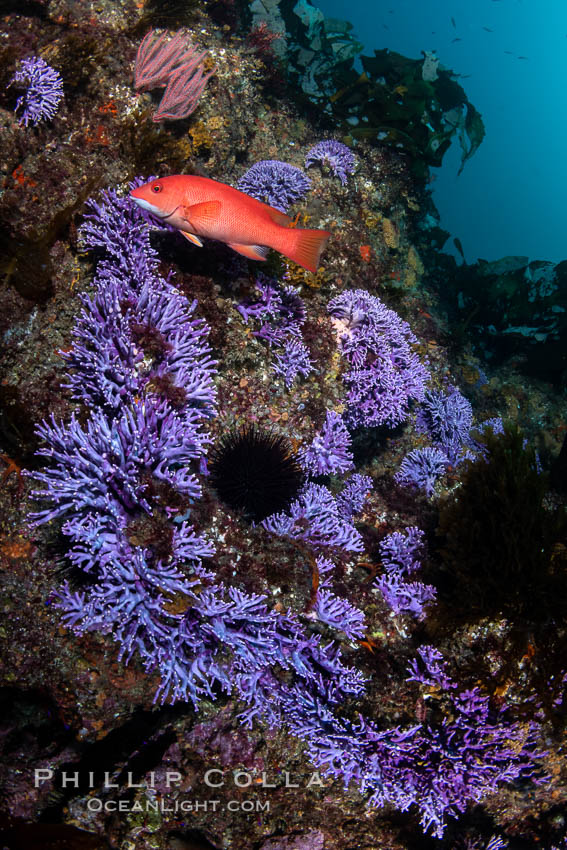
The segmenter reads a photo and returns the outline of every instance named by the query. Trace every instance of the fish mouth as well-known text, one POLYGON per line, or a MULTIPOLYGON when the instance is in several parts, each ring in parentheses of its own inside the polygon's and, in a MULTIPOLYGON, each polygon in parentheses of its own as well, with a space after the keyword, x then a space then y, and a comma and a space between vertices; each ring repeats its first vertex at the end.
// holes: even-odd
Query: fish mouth
POLYGON ((159 218, 163 220, 168 218, 172 216, 175 212, 177 208, 170 212, 167 212, 159 207, 143 199, 135 197, 131 195, 132 200, 140 207, 145 210, 149 212, 159 218))
POLYGON ((159 207, 154 205, 148 201, 137 197, 132 194, 129 196, 137 205, 164 221, 166 221, 174 215, 179 208, 179 205, 169 212, 166 211, 159 207))

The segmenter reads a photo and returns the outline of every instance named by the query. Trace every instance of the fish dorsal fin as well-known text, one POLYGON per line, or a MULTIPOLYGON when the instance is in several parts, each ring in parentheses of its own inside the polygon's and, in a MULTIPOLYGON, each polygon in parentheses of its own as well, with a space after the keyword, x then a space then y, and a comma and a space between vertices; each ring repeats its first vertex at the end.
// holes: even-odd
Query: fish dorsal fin
POLYGON ((218 219, 221 208, 221 202, 217 200, 212 200, 182 207, 182 214, 186 221, 192 224, 195 230, 198 227, 214 225, 218 219))
POLYGON ((279 225, 285 226, 289 226, 293 220, 286 214, 272 207, 268 207, 267 210, 268 213, 273 222, 279 225))
POLYGON ((236 243, 227 243, 234 251, 250 259, 257 260, 266 260, 266 258, 269 248, 268 246, 249 245, 236 243))
POLYGON ((179 231, 186 239, 195 245, 199 247, 203 247, 202 241, 194 234, 183 231, 179 231))

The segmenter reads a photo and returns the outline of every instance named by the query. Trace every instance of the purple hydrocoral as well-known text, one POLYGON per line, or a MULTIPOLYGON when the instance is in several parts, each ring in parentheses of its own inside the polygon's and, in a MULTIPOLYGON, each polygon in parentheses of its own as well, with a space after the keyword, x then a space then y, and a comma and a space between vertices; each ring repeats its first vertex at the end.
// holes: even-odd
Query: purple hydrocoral
POLYGON ((466 449, 470 444, 469 433, 472 426, 473 414, 471 405, 455 386, 450 386, 447 392, 434 390, 426 392, 416 418, 416 425, 419 432, 427 434, 434 443, 447 457, 450 464, 456 465, 471 454, 466 449))
POLYGON ((365 633, 365 622, 364 613, 349 602, 325 588, 320 588, 317 592, 315 604, 313 609, 319 620, 332 628, 343 631, 349 639, 362 638, 365 633))
POLYGON ((208 328, 203 320, 191 318, 197 302, 190 302, 157 273, 157 257, 150 244, 148 227, 143 215, 128 197, 120 197, 113 191, 102 192, 101 203, 89 200, 80 238, 84 248, 103 250, 107 258, 98 264, 95 280, 97 287, 95 296, 82 296, 83 307, 73 332, 74 344, 71 350, 62 354, 72 370, 67 384, 76 399, 109 412, 118 410, 121 405, 130 404, 143 393, 158 396, 163 393, 174 407, 198 410, 203 419, 211 416, 215 408, 216 395, 213 381, 216 363, 211 357, 207 342, 208 328))
MULTIPOLYGON (((90 197, 86 204, 84 220, 79 233, 80 245, 83 250, 93 250, 110 262, 116 272, 126 276, 130 280, 141 282, 157 274, 158 264, 158 257, 150 242, 150 231, 146 216, 128 195, 120 196, 115 190, 104 190, 100 196, 100 201, 90 197)), ((145 183, 146 178, 139 178, 130 183, 128 188, 135 188, 145 183)))
POLYGON ((48 444, 37 453, 51 460, 50 468, 45 472, 33 473, 34 479, 44 484, 46 489, 33 491, 34 497, 49 500, 55 506, 32 515, 33 520, 42 523, 57 518, 73 517, 73 522, 80 527, 90 514, 111 516, 115 533, 124 530, 129 519, 143 511, 150 514, 152 509, 148 499, 152 479, 168 485, 178 494, 194 499, 200 497, 200 487, 191 467, 192 462, 203 454, 208 438, 199 432, 190 415, 180 415, 172 411, 165 401, 153 402, 148 399, 143 405, 125 409, 112 420, 96 409, 84 428, 73 415, 66 426, 45 422, 38 427, 38 435, 48 444))
POLYGON ((39 57, 31 57, 22 61, 20 70, 15 73, 9 84, 26 85, 26 91, 16 102, 16 112, 22 108, 22 113, 19 119, 26 127, 29 123, 34 126, 43 121, 51 120, 57 112, 60 102, 63 97, 63 82, 60 74, 39 57))
POLYGON ((274 373, 284 378, 285 383, 288 388, 294 383, 298 375, 305 377, 312 371, 313 365, 310 359, 309 352, 302 339, 301 328, 306 318, 306 310, 302 299, 291 286, 282 285, 260 272, 257 276, 255 285, 260 299, 240 304, 237 308, 246 323, 251 319, 262 321, 260 329, 253 332, 253 335, 264 340, 271 346, 276 348, 272 369, 274 373))
POLYGON ((305 161, 306 168, 317 162, 320 162, 331 170, 333 174, 339 178, 343 186, 347 184, 347 175, 354 173, 355 157, 351 150, 345 145, 335 140, 326 140, 318 143, 308 151, 305 161))
POLYGON ((293 287, 282 285, 277 281, 259 272, 256 277, 255 288, 259 295, 257 300, 249 300, 241 304, 237 308, 246 323, 251 319, 256 319, 263 322, 259 330, 253 332, 254 336, 263 339, 271 345, 281 345, 289 337, 301 337, 301 327, 304 323, 306 318, 306 311, 303 301, 293 287))
POLYGON ((418 581, 406 580, 421 568, 421 561, 424 545, 424 532, 416 527, 408 527, 404 533, 394 532, 382 540, 379 547, 382 565, 385 569, 385 574, 376 580, 375 584, 390 609, 396 615, 407 613, 419 620, 425 618, 425 605, 436 600, 436 590, 430 585, 426 585, 418 581))
POLYGON ((333 473, 341 473, 353 467, 353 457, 350 450, 351 438, 340 414, 334 411, 327 411, 326 419, 321 431, 316 434, 310 446, 299 453, 298 459, 303 468, 312 476, 326 475, 333 473))
POLYGON ((243 717, 246 723, 259 716, 272 727, 279 728, 284 722, 291 732, 304 740, 308 757, 324 775, 343 781, 346 788, 353 781, 366 796, 370 806, 392 805, 404 811, 415 805, 420 811, 422 828, 440 838, 443 834, 447 816, 462 813, 470 802, 479 802, 502 784, 534 775, 534 759, 540 755, 534 747, 534 727, 505 720, 503 712, 493 714, 488 699, 477 689, 460 692, 436 658, 438 673, 436 691, 440 697, 446 686, 447 715, 438 725, 420 723, 406 729, 398 727, 383 730, 360 714, 354 720, 341 717, 336 710, 349 688, 355 693, 361 684, 343 672, 337 689, 327 676, 305 678, 303 682, 289 685, 271 672, 250 678, 239 691, 249 705, 243 717))
POLYGON ((188 594, 195 582, 212 578, 201 562, 213 553, 213 547, 187 523, 191 504, 201 494, 197 476, 210 440, 202 426, 215 411, 214 365, 206 340, 208 329, 202 321, 190 318, 194 307, 158 274, 156 257, 150 246, 147 224, 131 202, 107 191, 99 204, 91 204, 81 236, 84 246, 103 250, 105 257, 95 270, 96 296, 83 299, 83 307, 75 332, 75 347, 65 356, 73 370, 68 382, 76 399, 88 405, 90 414, 84 425, 73 415, 67 425, 44 422, 37 431, 47 444, 39 453, 51 461, 45 470, 31 474, 44 487, 33 494, 52 503, 31 517, 36 524, 55 519, 64 519, 62 530, 72 544, 68 556, 76 566, 90 573, 95 579, 86 592, 73 592, 66 584, 57 595, 67 623, 77 631, 96 629, 112 633, 127 659, 137 649, 148 669, 153 668, 178 619, 167 611, 168 600, 175 594, 188 594))
POLYGON ((429 498, 433 493, 436 482, 446 472, 449 462, 447 456, 438 448, 425 447, 413 450, 403 459, 399 470, 394 477, 397 482, 406 485, 410 485, 424 490, 429 498))
POLYGON ((367 497, 373 486, 372 479, 368 476, 363 475, 359 473, 354 473, 348 480, 342 490, 336 497, 336 504, 339 515, 346 520, 350 520, 353 515, 361 512, 367 497))
POLYGON ((313 369, 313 364, 310 358, 309 351, 301 339, 292 337, 285 340, 282 348, 277 351, 274 356, 273 371, 284 379, 287 389, 294 383, 298 376, 306 377, 313 369))
POLYGON ((324 486, 310 483, 304 489, 297 500, 293 502, 287 513, 274 514, 261 523, 266 529, 278 535, 286 535, 295 539, 305 540, 315 547, 338 547, 350 552, 361 552, 363 548, 362 539, 359 533, 350 522, 341 516, 336 502, 330 491, 324 486))
POLYGON ((310 188, 310 181, 299 168, 277 160, 264 160, 256 163, 238 180, 237 188, 251 196, 285 213, 291 205, 305 196, 310 188))
POLYGON ((429 374, 413 347, 417 341, 408 324, 368 291, 358 289, 345 292, 330 301, 327 308, 339 337, 340 350, 351 367, 343 376, 348 387, 346 421, 348 426, 398 425, 407 419, 411 401, 423 399, 429 374))
POLYGON ((215 362, 206 341, 208 330, 203 320, 191 318, 198 302, 190 302, 165 281, 157 282, 151 278, 139 282, 129 280, 110 263, 100 263, 97 272, 98 287, 94 296, 83 296, 81 313, 73 331, 74 343, 72 349, 63 355, 72 370, 67 386, 71 389, 76 399, 113 411, 143 393, 150 395, 167 389, 168 398, 177 408, 186 405, 203 410, 206 416, 213 411, 215 395, 213 380, 215 362))
POLYGON ((380 543, 380 556, 382 564, 390 571, 398 571, 409 576, 421 568, 421 560, 424 549, 424 531, 415 526, 407 527, 403 532, 396 531, 386 536, 380 543))
MULTIPOLYGON (((489 428, 494 435, 501 435, 505 433, 504 429, 504 425, 501 417, 492 417, 474 426, 468 440, 468 444, 471 449, 482 457, 487 458, 488 452, 486 445, 483 441, 478 439, 478 435, 485 435, 489 428)), ((539 464, 539 457, 536 452, 536 464, 539 464)), ((470 457, 470 452, 467 452, 466 457, 470 457)))
POLYGON ((250 318, 261 320, 268 319, 277 325, 284 318, 281 314, 282 299, 281 298, 281 287, 278 281, 274 278, 270 278, 262 272, 257 272, 255 282, 255 288, 259 296, 256 300, 248 300, 240 304, 236 308, 241 315, 246 325, 250 318))

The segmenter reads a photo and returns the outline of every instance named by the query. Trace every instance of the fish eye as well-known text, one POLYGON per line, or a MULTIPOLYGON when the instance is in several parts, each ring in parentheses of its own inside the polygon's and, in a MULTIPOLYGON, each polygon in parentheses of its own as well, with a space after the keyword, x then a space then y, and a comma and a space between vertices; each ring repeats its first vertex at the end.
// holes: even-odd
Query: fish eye
POLYGON ((156 193, 158 193, 162 191, 162 184, 158 183, 155 183, 152 187, 152 191, 156 193))

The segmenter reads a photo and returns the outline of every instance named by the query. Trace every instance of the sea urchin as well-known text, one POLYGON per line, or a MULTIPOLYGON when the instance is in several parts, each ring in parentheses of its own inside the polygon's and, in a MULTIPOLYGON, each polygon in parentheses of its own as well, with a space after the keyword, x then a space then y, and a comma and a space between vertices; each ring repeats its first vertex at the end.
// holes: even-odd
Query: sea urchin
POLYGON ((211 481, 220 500, 232 509, 241 511, 252 521, 259 522, 274 513, 284 510, 297 495, 304 479, 304 474, 287 439, 281 435, 252 424, 246 424, 240 428, 230 431, 217 443, 210 464, 211 481))

